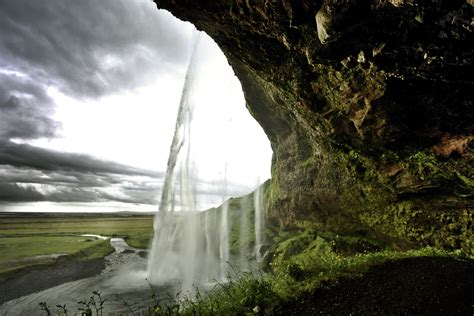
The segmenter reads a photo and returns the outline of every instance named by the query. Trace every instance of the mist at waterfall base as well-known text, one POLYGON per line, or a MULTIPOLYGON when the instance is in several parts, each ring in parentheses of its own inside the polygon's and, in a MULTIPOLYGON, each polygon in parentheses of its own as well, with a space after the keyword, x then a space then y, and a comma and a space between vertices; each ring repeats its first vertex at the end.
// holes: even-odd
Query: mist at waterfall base
POLYGON ((202 78, 206 73, 206 69, 201 62, 205 57, 209 39, 204 33, 197 33, 194 48, 188 67, 184 84, 164 182, 159 210, 155 218, 154 228, 155 232, 148 263, 148 279, 152 284, 159 285, 170 283, 179 284, 181 293, 188 293, 198 286, 203 286, 228 279, 231 267, 231 261, 236 263, 238 269, 246 270, 255 262, 261 258, 260 248, 263 241, 262 228, 264 222, 261 209, 262 197, 260 190, 261 184, 256 180, 256 191, 253 195, 255 204, 251 207, 244 203, 238 209, 240 222, 238 226, 239 251, 231 259, 230 245, 231 221, 237 217, 229 215, 229 205, 227 187, 229 171, 233 167, 228 164, 233 145, 228 133, 229 129, 224 126, 217 124, 210 134, 200 135, 193 132, 199 129, 198 124, 232 123, 230 109, 224 102, 208 113, 216 113, 215 117, 203 119, 199 117, 199 110, 206 105, 199 102, 200 83, 202 78), (200 212, 199 196, 196 191, 200 168, 195 153, 202 150, 203 142, 198 139, 204 136, 205 142, 213 145, 204 149, 209 159, 216 161, 212 164, 214 179, 222 198, 222 205, 212 210, 200 212), (251 230, 255 232, 254 248, 250 247, 249 235, 251 230), (254 219, 254 227, 250 230, 250 217, 254 219), (254 214, 249 214, 252 209, 254 214))

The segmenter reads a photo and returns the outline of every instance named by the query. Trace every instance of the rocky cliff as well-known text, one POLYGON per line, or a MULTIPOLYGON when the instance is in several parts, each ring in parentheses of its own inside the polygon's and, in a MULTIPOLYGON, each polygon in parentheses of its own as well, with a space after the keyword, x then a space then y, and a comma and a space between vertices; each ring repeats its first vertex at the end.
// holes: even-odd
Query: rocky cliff
POLYGON ((298 0, 155 0, 158 7, 168 10, 178 18, 191 22, 199 29, 210 35, 220 46, 241 82, 249 110, 268 135, 274 152, 272 167, 272 182, 268 192, 268 215, 276 225, 287 228, 302 227, 331 232, 344 236, 359 236, 378 240, 391 247, 402 248, 424 245, 463 250, 473 256, 474 163, 474 113, 472 103, 474 98, 473 59, 473 0, 328 0, 320 1, 298 0))

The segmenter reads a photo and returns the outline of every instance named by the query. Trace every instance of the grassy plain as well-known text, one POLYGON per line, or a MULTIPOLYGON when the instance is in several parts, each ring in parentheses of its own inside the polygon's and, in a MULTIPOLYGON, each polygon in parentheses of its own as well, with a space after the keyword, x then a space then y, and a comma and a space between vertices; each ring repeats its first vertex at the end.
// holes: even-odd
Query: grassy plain
POLYGON ((55 261, 58 256, 67 255, 75 260, 88 260, 103 257, 113 251, 108 241, 103 240, 92 237, 83 237, 82 234, 95 234, 110 237, 117 236, 125 238, 130 245, 139 248, 147 248, 149 241, 153 234, 153 219, 152 215, 108 214, 88 214, 26 213, 0 213, 0 280, 9 274, 17 270, 31 267, 37 265, 49 264, 55 261))

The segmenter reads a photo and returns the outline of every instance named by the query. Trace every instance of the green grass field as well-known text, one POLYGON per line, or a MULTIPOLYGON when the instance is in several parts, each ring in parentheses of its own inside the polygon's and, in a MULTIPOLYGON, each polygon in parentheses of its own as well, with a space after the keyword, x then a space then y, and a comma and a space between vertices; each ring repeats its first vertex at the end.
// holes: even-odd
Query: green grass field
POLYGON ((21 268, 27 268, 37 265, 53 263, 58 255, 68 255, 77 260, 88 260, 102 257, 113 251, 108 241, 97 239, 93 237, 83 237, 82 234, 96 234, 110 237, 117 236, 124 237, 130 246, 140 248, 147 248, 150 240, 153 235, 153 219, 152 215, 96 214, 0 214, 0 280, 7 275, 21 268))

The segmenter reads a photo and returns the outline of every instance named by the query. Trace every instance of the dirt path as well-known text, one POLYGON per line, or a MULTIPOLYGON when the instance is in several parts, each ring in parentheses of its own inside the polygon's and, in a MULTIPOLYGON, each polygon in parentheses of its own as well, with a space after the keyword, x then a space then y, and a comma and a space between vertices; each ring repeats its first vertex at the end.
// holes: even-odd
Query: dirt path
POLYGON ((360 278, 341 280, 336 284, 328 288, 317 289, 285 304, 282 309, 282 314, 289 315, 470 315, 474 315, 474 261, 461 261, 449 258, 435 257, 419 257, 386 263, 372 268, 360 278))

